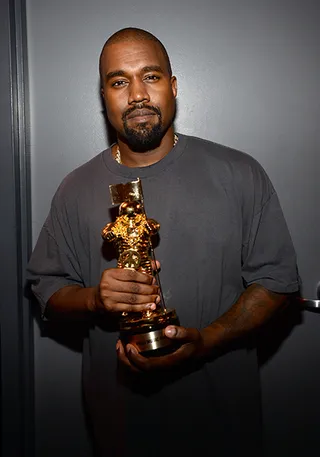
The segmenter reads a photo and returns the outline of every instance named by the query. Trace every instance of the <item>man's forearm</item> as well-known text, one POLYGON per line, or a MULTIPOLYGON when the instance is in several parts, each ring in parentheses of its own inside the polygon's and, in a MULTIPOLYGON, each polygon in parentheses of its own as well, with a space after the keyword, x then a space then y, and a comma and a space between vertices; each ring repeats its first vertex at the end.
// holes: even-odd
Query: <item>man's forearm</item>
POLYGON ((253 284, 246 289, 241 295, 237 301, 228 311, 207 327, 202 330, 201 333, 203 338, 205 354, 210 355, 211 351, 217 349, 223 349, 231 342, 246 336, 268 322, 275 313, 286 305, 287 301, 287 295, 280 294, 272 292, 257 284, 253 284))
POLYGON ((89 311, 94 311, 96 308, 96 288, 93 287, 89 288, 85 288, 75 285, 69 285, 71 286, 66 286, 60 289, 52 295, 48 301, 45 315, 50 318, 53 317, 66 317, 83 318, 87 316, 89 311))

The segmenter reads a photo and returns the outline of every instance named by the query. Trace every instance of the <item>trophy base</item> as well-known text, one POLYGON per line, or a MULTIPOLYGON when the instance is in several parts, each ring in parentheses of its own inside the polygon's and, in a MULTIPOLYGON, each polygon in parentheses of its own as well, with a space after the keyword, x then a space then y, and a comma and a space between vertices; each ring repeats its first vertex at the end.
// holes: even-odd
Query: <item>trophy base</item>
POLYGON ((166 337, 164 330, 168 325, 179 325, 179 321, 176 312, 173 308, 172 310, 167 310, 160 313, 155 313, 148 317, 143 317, 139 319, 128 319, 128 317, 120 324, 120 338, 125 345, 130 344, 134 346, 140 354, 146 357, 153 357, 168 354, 176 350, 179 345, 174 341, 166 337))

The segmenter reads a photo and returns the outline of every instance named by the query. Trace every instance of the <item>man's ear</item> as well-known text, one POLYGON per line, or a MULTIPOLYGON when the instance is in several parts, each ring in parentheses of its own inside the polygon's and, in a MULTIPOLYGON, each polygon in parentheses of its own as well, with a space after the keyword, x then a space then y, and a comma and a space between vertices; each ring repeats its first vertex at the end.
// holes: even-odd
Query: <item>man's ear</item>
POLYGON ((172 76, 171 79, 171 85, 173 94, 176 99, 178 91, 177 82, 177 78, 174 76, 172 76))

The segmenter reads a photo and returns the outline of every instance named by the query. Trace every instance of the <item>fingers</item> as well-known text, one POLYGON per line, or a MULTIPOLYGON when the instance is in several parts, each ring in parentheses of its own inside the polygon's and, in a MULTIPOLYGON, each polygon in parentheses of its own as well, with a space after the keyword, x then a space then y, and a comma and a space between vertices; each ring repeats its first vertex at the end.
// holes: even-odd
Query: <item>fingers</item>
POLYGON ((197 352, 199 343, 201 345, 201 337, 200 333, 197 329, 180 327, 178 326, 168 326, 165 330, 166 335, 172 339, 178 340, 181 344, 178 349, 168 355, 153 357, 143 357, 132 344, 127 344, 125 348, 120 340, 117 344, 118 350, 118 356, 122 363, 133 370, 141 372, 150 372, 159 370, 161 371, 166 370, 181 364, 191 357, 195 356, 197 352))
POLYGON ((133 345, 128 344, 125 349, 127 359, 130 365, 134 367, 140 371, 148 372, 160 370, 161 371, 169 369, 180 364, 185 360, 189 358, 193 350, 191 345, 184 345, 180 347, 172 353, 164 356, 150 357, 145 357, 140 354, 133 345))
POLYGON ((110 288, 117 292, 127 294, 147 296, 153 295, 157 296, 159 293, 159 287, 155 284, 146 284, 135 282, 116 280, 111 279, 107 281, 102 280, 100 284, 100 288, 103 289, 105 288, 108 289, 110 288))
POLYGON ((122 363, 132 370, 140 372, 144 372, 163 371, 182 364, 187 360, 192 358, 192 359, 196 360, 199 349, 202 343, 201 334, 197 329, 191 328, 187 328, 176 326, 169 326, 164 330, 167 336, 180 342, 181 344, 178 349, 168 355, 153 357, 143 357, 132 344, 127 344, 125 348, 120 341, 119 344, 118 356, 122 363))
POLYGON ((125 366, 131 370, 136 372, 140 372, 137 367, 134 366, 129 360, 127 356, 123 345, 120 339, 119 339, 116 345, 116 349, 118 358, 121 363, 125 366))
POLYGON ((152 269, 156 271, 159 270, 160 270, 161 264, 160 266, 160 262, 156 260, 156 261, 153 260, 151 261, 152 269))
POLYGON ((137 282, 143 284, 147 284, 151 285, 153 282, 153 276, 130 268, 113 268, 115 269, 104 270, 106 271, 102 274, 108 274, 109 277, 115 279, 113 280, 117 280, 125 282, 137 282))
POLYGON ((136 295, 133 296, 129 294, 126 295, 114 294, 112 300, 110 298, 106 299, 103 299, 104 307, 107 312, 141 312, 151 310, 151 311, 155 310, 157 306, 156 303, 159 303, 159 297, 155 296, 151 302, 149 296, 145 297, 136 295), (137 304, 141 297, 141 301, 148 302, 145 304, 137 304), (135 304, 127 304, 131 302, 135 304))
POLYGON ((152 371, 169 369, 182 363, 189 358, 194 356, 198 349, 198 346, 201 345, 201 336, 199 331, 194 328, 186 328, 178 326, 169 326, 164 330, 167 337, 180 343, 181 345, 177 350, 168 355, 157 357, 150 357, 146 358, 140 355, 134 346, 130 345, 130 344, 126 346, 127 357, 130 363, 141 371, 152 371))
POLYGON ((139 312, 156 309, 156 304, 160 303, 159 288, 154 282, 154 278, 150 275, 131 269, 120 269, 119 268, 106 270, 103 272, 98 290, 98 295, 100 304, 100 308, 104 308, 107 312, 139 312))

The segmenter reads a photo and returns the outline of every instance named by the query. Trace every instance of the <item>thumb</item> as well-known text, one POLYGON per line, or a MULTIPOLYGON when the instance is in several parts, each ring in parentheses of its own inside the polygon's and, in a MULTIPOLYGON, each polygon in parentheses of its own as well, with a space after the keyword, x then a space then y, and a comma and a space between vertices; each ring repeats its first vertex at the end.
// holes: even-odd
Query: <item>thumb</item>
POLYGON ((198 338, 199 334, 198 330, 193 328, 187 328, 179 326, 175 326, 171 325, 165 328, 165 334, 168 338, 188 342, 196 340, 198 338))

